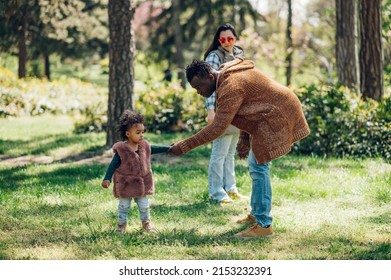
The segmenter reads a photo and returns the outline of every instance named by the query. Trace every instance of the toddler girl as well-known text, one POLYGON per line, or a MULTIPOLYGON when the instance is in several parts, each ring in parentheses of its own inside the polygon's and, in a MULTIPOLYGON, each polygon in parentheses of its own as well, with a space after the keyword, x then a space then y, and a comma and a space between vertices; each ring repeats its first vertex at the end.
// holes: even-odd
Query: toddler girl
POLYGON ((118 224, 115 232, 125 233, 127 222, 127 216, 130 209, 132 197, 138 207, 143 230, 149 233, 153 228, 150 219, 150 214, 149 203, 147 195, 152 195, 154 192, 154 184, 150 161, 151 154, 165 152, 171 147, 167 146, 150 146, 148 142, 144 140, 144 131, 143 116, 127 109, 120 118, 119 129, 122 141, 113 144, 113 149, 114 155, 103 180, 101 184, 103 188, 109 188, 112 176, 114 180, 113 192, 115 197, 119 199, 118 210, 118 224))

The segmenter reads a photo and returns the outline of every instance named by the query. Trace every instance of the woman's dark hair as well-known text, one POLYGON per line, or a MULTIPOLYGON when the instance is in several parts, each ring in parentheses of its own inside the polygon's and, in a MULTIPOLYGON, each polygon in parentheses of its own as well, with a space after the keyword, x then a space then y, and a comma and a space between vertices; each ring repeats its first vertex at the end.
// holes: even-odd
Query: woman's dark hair
POLYGON ((236 38, 238 38, 235 30, 233 25, 229 24, 230 23, 226 23, 224 24, 219 26, 216 31, 212 42, 204 54, 204 61, 208 55, 211 51, 216 50, 220 45, 219 41, 218 40, 222 31, 230 30, 236 38))
POLYGON ((132 125, 137 124, 143 124, 144 120, 144 117, 140 114, 129 110, 125 110, 121 116, 119 122, 118 131, 120 134, 120 136, 123 141, 127 139, 126 134, 126 132, 132 125))

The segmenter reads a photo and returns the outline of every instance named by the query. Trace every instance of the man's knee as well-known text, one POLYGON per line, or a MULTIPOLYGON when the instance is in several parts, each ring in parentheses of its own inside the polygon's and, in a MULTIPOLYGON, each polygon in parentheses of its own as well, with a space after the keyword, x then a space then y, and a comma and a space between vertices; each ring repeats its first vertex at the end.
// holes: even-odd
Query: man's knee
POLYGON ((256 179, 260 177, 264 177, 265 175, 269 175, 270 172, 269 163, 260 164, 250 163, 249 166, 250 177, 253 179, 256 179))

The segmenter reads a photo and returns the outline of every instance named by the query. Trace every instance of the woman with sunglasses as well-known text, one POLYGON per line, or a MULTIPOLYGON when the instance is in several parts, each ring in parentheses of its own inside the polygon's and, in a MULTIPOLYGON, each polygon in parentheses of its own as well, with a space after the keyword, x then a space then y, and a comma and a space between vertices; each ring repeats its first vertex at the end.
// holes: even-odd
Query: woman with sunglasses
MULTIPOLYGON (((242 199, 247 197, 240 194, 237 189, 235 175, 234 158, 239 136, 239 129, 231 125, 226 131, 224 135, 213 141, 208 171, 208 186, 210 198, 212 201, 220 203, 230 203, 235 199, 242 199)), ((204 60, 217 70, 221 64, 231 61, 236 57, 244 58, 244 53, 243 49, 235 44, 237 37, 234 27, 230 24, 226 23, 218 27, 217 31, 215 32, 213 40, 209 47, 204 54, 204 60)), ((206 99, 207 119, 208 123, 213 122, 216 108, 216 94, 214 93, 206 99)))

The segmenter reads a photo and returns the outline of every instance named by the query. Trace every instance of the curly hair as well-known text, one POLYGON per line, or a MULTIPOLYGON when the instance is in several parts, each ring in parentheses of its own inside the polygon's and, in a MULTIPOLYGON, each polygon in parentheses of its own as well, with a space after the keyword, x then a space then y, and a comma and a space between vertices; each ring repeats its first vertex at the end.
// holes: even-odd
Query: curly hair
POLYGON ((121 116, 119 122, 118 131, 122 140, 127 140, 126 133, 126 131, 130 128, 135 124, 143 124, 144 122, 144 116, 136 112, 131 111, 129 110, 125 110, 121 116))
POLYGON ((186 77, 189 83, 193 78, 195 76, 202 78, 205 78, 209 76, 209 74, 213 73, 213 69, 214 70, 210 64, 204 61, 201 61, 194 59, 191 64, 186 66, 186 77))

